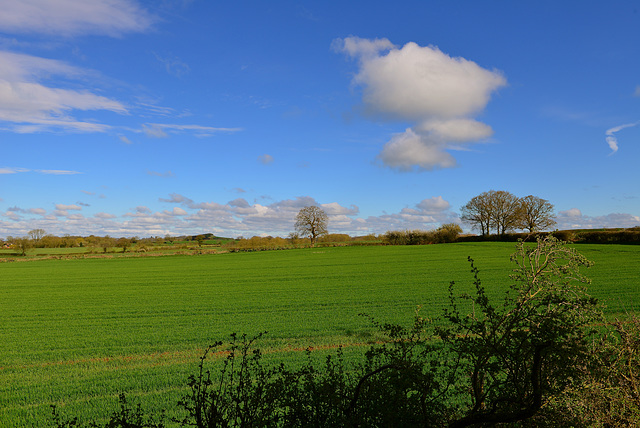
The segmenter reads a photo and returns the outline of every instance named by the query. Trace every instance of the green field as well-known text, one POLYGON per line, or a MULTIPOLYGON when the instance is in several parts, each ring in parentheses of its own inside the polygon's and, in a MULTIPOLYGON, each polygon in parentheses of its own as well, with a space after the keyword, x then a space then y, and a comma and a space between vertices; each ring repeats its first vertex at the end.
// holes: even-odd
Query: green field
MULTIPOLYGON (((446 303, 448 282, 454 280, 461 289, 471 284, 467 255, 473 257, 489 294, 496 296, 507 287, 510 268, 509 255, 515 248, 513 243, 465 243, 422 246, 343 247, 210 255, 46 260, 0 264, 0 427, 43 426, 50 414, 49 404, 56 404, 65 412, 89 418, 108 416, 116 407, 120 391, 139 399, 145 409, 172 408, 185 389, 187 375, 193 374, 203 347, 234 332, 251 334, 268 330, 268 338, 261 343, 271 357, 289 361, 299 360, 302 353, 296 351, 311 346, 328 348, 340 344, 353 345, 347 349, 364 350, 356 345, 377 339, 368 321, 357 315, 364 311, 383 321, 410 322, 417 305, 423 305, 422 315, 437 317, 446 303)), ((593 281, 588 290, 606 304, 606 316, 613 317, 640 306, 640 246, 604 245, 581 245, 576 248, 597 264, 585 272, 593 281)))

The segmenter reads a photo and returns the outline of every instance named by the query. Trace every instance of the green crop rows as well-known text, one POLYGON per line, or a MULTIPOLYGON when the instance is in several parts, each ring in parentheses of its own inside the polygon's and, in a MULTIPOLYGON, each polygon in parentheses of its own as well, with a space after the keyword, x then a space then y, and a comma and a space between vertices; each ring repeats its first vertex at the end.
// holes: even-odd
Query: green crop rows
MULTIPOLYGON (((232 332, 253 334, 268 330, 267 338, 260 344, 272 358, 298 362, 305 347, 329 348, 341 344, 352 350, 361 350, 363 345, 377 338, 368 321, 357 314, 365 312, 384 322, 410 322, 417 305, 422 305, 422 316, 438 317, 447 301, 448 282, 455 280, 461 290, 471 285, 467 256, 473 257, 490 294, 496 296, 507 287, 510 267, 509 256, 515 245, 507 243, 468 243, 424 246, 384 247, 344 247, 196 256, 50 260, 0 264, 0 427, 46 426, 51 403, 70 413, 92 419, 109 415, 116 407, 118 394, 123 391, 141 401, 145 409, 172 408, 185 390, 187 376, 193 373, 203 348, 215 340, 227 338, 232 332)), ((640 246, 584 245, 576 248, 597 264, 585 273, 594 281, 589 291, 607 304, 606 316, 617 316, 640 305, 640 246)))

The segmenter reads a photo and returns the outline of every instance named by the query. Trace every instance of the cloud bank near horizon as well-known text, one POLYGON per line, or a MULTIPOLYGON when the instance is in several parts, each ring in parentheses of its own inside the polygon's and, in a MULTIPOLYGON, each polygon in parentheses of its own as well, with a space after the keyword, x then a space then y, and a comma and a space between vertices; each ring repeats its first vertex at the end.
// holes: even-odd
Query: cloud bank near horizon
MULTIPOLYGON (((167 208, 155 211, 144 205, 137 206, 124 213, 92 212, 90 204, 80 201, 73 203, 58 203, 47 209, 40 207, 33 208, 11 207, 0 213, 0 237, 15 236, 25 236, 29 230, 40 228, 58 236, 68 235, 129 236, 175 236, 211 233, 226 237, 275 236, 285 237, 294 230, 295 217, 301 208, 311 205, 319 206, 329 215, 329 233, 345 233, 353 236, 371 234, 381 234, 393 230, 435 229, 444 223, 459 223, 468 231, 471 226, 461 223, 458 212, 441 196, 431 197, 393 213, 362 217, 359 207, 352 205, 346 206, 336 202, 320 203, 311 196, 301 196, 265 204, 255 201, 251 203, 242 197, 223 203, 208 201, 198 202, 182 194, 174 193, 157 200, 167 208)), ((559 211, 556 217, 558 229, 602 228, 613 227, 640 227, 640 217, 629 214, 615 213, 599 216, 584 215, 578 208, 559 211)), ((88 196, 92 192, 83 192, 88 196)))
POLYGON ((142 204, 121 215, 101 212, 84 215, 90 205, 82 202, 71 204, 56 204, 52 209, 12 207, 0 214, 0 236, 24 236, 30 230, 38 228, 59 236, 66 234, 79 235, 143 236, 187 235, 209 232, 229 237, 263 235, 286 236, 294 230, 295 217, 301 208, 311 205, 318 205, 328 214, 330 233, 347 233, 352 235, 379 234, 391 230, 418 229, 433 229, 443 223, 458 222, 458 215, 452 211, 450 203, 439 196, 423 200, 411 208, 407 207, 394 214, 384 214, 380 216, 359 217, 360 211, 356 205, 344 206, 336 202, 320 203, 310 196, 302 196, 266 204, 256 202, 250 203, 245 198, 238 198, 226 203, 208 202, 197 202, 182 194, 173 193, 164 198, 159 198, 158 202, 169 205, 167 209, 155 212, 142 204))

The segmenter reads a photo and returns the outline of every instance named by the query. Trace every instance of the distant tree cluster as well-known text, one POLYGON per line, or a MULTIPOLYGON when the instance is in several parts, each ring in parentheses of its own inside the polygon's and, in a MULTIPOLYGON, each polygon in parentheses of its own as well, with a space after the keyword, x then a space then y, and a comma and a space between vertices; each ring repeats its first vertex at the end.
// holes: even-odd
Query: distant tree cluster
POLYGON ((490 235, 494 230, 496 234, 502 235, 510 231, 519 229, 534 232, 547 230, 556 224, 554 217, 554 206, 546 200, 532 195, 520 198, 507 191, 498 191, 490 190, 472 198, 468 203, 461 207, 461 219, 470 224, 473 228, 481 231, 482 235, 490 235))

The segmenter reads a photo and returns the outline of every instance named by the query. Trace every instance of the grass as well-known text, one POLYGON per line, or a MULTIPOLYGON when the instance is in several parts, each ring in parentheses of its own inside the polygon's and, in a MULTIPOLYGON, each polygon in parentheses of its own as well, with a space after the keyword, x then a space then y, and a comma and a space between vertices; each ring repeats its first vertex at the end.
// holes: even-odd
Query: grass
MULTIPOLYGON (((367 320, 357 315, 363 311, 384 322, 410 322, 417 304, 422 304, 422 315, 437 317, 446 303, 448 282, 455 280, 461 290, 471 285, 467 256, 473 256, 489 293, 498 296, 508 283, 509 255, 514 249, 513 243, 465 243, 427 246, 378 247, 344 247, 211 255, 126 258, 42 260, 25 263, 0 263, 0 372, 0 425, 10 427, 41 426, 50 414, 49 404, 56 404, 68 412, 90 418, 106 416, 115 410, 120 391, 139 398, 147 409, 171 408, 184 391, 186 377, 194 371, 203 347, 234 332, 253 334, 264 330, 270 333, 261 344, 269 357, 294 362, 302 357, 297 350, 312 346, 328 348, 346 343, 348 356, 364 350, 362 345, 377 339, 367 320)), ((579 245, 578 250, 597 264, 586 273, 594 280, 589 292, 607 303, 607 316, 619 316, 640 303, 640 246, 579 245)), ((319 359, 329 351, 321 350, 316 353, 319 359)))

